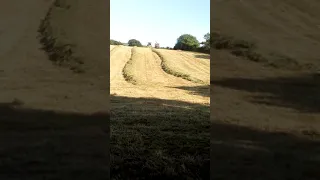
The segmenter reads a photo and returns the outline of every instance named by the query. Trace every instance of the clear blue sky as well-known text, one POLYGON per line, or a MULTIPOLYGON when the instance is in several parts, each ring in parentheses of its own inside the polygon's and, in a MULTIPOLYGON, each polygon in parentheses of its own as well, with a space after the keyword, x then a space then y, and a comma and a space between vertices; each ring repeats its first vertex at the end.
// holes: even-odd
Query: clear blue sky
POLYGON ((203 41, 203 36, 210 31, 210 0, 111 0, 110 3, 110 32, 110 38, 122 42, 127 43, 129 39, 138 39, 143 45, 147 45, 148 42, 152 42, 153 47, 156 40, 162 48, 167 46, 174 47, 178 37, 183 34, 190 34, 196 37, 200 42, 203 41))

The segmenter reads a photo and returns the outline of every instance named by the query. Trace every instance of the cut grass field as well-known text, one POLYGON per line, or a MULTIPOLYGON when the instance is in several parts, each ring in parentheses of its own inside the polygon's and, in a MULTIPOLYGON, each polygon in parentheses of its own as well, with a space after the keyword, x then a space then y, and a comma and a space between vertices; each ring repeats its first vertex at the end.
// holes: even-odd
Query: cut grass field
POLYGON ((271 0, 266 3, 261 4, 260 2, 252 0, 247 0, 243 1, 224 1, 214 2, 214 8, 215 14, 212 18, 213 25, 211 31, 216 34, 214 40, 214 44, 227 49, 233 48, 234 53, 239 54, 249 48, 254 51, 250 51, 251 55, 261 55, 261 61, 266 61, 265 63, 274 67, 278 67, 283 69, 300 70, 309 70, 319 69, 320 62, 318 50, 320 46, 320 15, 318 10, 320 6, 319 2, 315 0, 306 1, 290 0, 281 1, 271 0), (253 49, 252 45, 256 46, 253 49))
POLYGON ((108 163, 109 161, 109 146, 105 139, 109 139, 109 128, 106 124, 105 120, 109 118, 107 114, 96 114, 73 112, 68 112, 52 110, 44 110, 28 108, 19 106, 12 103, 0 103, 1 122, 0 147, 1 172, 0 175, 1 179, 43 179, 88 179, 89 177, 95 179, 108 179, 109 169, 108 163))
POLYGON ((263 179, 270 180, 295 179, 320 179, 319 169, 320 165, 320 80, 316 72, 319 67, 319 29, 320 15, 318 9, 320 5, 318 1, 279 1, 273 0, 263 3, 252 0, 243 0, 241 1, 214 1, 211 11, 215 12, 212 18, 213 47, 211 51, 211 117, 211 179, 263 179))
POLYGON ((0 4, 0 40, 0 166, 0 179, 6 180, 23 179, 108 179, 109 173, 109 112, 108 85, 109 77, 107 73, 109 65, 105 51, 108 47, 109 38, 104 38, 108 29, 107 19, 104 24, 100 17, 106 17, 108 13, 106 12, 107 2, 103 0, 91 2, 83 0, 76 1, 70 0, 60 1, 69 4, 71 9, 66 9, 53 1, 33 0, 28 1, 10 0, 2 0, 0 4), (84 61, 79 67, 83 68, 84 73, 75 73, 69 64, 74 66, 73 57, 79 57, 84 61), (69 55, 62 47, 67 44, 73 44, 71 60, 69 55), (52 57, 65 59, 63 67, 52 62, 52 57), (48 26, 43 26, 42 22, 46 22, 48 26), (89 15, 93 19, 88 22, 89 15), (56 43, 52 43, 53 36, 56 43), (49 13, 51 18, 46 18, 49 13), (96 64, 94 68, 91 64, 96 64))
POLYGON ((157 49, 152 50, 162 59, 162 64, 161 64, 164 71, 175 76, 197 83, 209 84, 210 78, 210 65, 207 58, 204 60, 201 56, 197 56, 191 57, 182 53, 180 53, 177 51, 173 53, 173 51, 171 50, 157 49), (204 61, 207 63, 203 64, 204 61))
POLYGON ((10 24, 6 19, 1 20, 0 63, 0 155, 1 179, 108 179, 110 157, 111 179, 208 179, 211 171, 211 179, 264 179, 271 180, 294 179, 320 179, 319 166, 320 142, 319 75, 315 71, 319 66, 318 1, 312 0, 312 7, 305 1, 279 1, 273 0, 263 3, 251 0, 214 2, 214 31, 224 34, 216 45, 225 47, 211 50, 211 84, 208 83, 208 64, 210 56, 198 53, 160 50, 155 51, 145 48, 134 48, 123 46, 110 46, 110 63, 105 51, 108 47, 107 29, 106 11, 106 1, 66 0, 57 2, 52 6, 53 1, 33 0, 25 1, 7 0, 0 2, 0 18, 10 18, 10 24), (64 62, 68 68, 58 67, 50 61, 50 54, 57 51, 68 52, 58 47, 72 43, 72 55, 81 59, 82 73, 75 73, 69 70, 73 62, 64 62), (39 26, 45 29, 52 26, 52 31, 40 31, 42 38, 54 37, 58 43, 40 44, 37 31, 40 23, 51 7, 50 26, 39 26), (108 115, 108 83, 110 79, 111 111, 108 115), (136 85, 124 78, 126 73, 136 80, 136 85), (110 78, 105 74, 110 64, 110 78), (244 40, 236 42, 225 37, 244 40), (248 46, 254 41, 255 48, 248 46), (111 121, 111 128, 109 133, 109 117, 111 121), (108 143, 111 137, 111 149, 108 143))
MULTIPOLYGON (((188 178, 195 179, 209 179, 210 143, 210 133, 209 84, 197 83, 166 73, 161 66, 163 59, 149 48, 118 46, 110 50, 111 54, 111 107, 111 178, 116 179, 184 179, 188 178)), ((201 68, 190 69, 190 73, 196 74, 200 74, 201 68)), ((181 56, 177 51, 172 51, 172 55, 177 59, 181 56)), ((190 56, 190 61, 198 61, 195 57, 193 60, 190 56)), ((209 67, 209 60, 205 59, 209 67)), ((181 63, 178 60, 176 64, 181 63)))

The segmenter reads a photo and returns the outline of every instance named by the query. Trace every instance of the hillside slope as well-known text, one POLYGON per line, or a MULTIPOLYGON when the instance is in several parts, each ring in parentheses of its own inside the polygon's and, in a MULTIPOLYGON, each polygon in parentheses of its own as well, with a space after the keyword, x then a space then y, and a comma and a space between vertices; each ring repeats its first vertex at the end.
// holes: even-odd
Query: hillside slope
MULTIPOLYGON (((111 67, 110 72, 110 85, 111 94, 115 94, 128 97, 139 97, 158 98, 170 100, 181 100, 196 103, 209 104, 209 84, 196 83, 183 79, 184 78, 174 76, 164 71, 161 66, 161 58, 149 48, 119 46, 111 47, 110 50, 110 63, 111 67), (203 93, 205 96, 193 94, 189 89, 203 93)), ((196 68, 204 66, 200 63, 189 72, 183 65, 183 59, 178 51, 172 51, 167 58, 175 58, 176 62, 172 62, 183 71, 187 73, 200 74, 202 78, 209 79, 209 73, 203 73, 196 68)), ((197 61, 196 58, 190 58, 189 61, 197 61)), ((209 69, 209 62, 205 68, 209 69)))
MULTIPOLYGON (((107 24, 100 23, 106 20, 107 9, 100 7, 108 7, 106 1, 96 1, 91 5, 86 1, 77 1, 67 0, 70 10, 81 13, 75 13, 70 17, 66 17, 67 12, 54 1, 50 0, 31 0, 27 1, 9 0, 2 0, 0 4, 0 138, 0 168, 5 170, 0 175, 0 179, 73 179, 86 179, 91 178, 96 179, 107 177, 109 171, 108 164, 109 150, 108 141, 109 137, 108 106, 108 77, 106 73, 108 69, 108 59, 105 53, 108 48, 108 41, 103 40, 102 36, 107 34, 107 24), (44 52, 49 48, 43 48, 44 41, 40 41, 40 35, 38 31, 42 21, 48 12, 52 12, 54 6, 55 11, 46 22, 56 26, 46 32, 50 32, 54 29, 58 29, 61 34, 53 36, 61 41, 77 45, 78 49, 72 49, 73 53, 83 52, 82 57, 85 73, 77 74, 67 68, 57 66, 49 60, 56 55, 50 51, 44 52), (96 23, 92 21, 90 25, 83 27, 91 17, 95 17, 96 23), (65 16, 65 22, 61 20, 61 16, 65 16), (98 68, 93 67, 94 63, 98 64, 98 68), (86 22, 81 21, 86 16, 86 22), (54 22, 49 20, 59 20, 54 22)), ((48 39, 53 34, 45 34, 48 39)))
MULTIPOLYGON (((154 52, 150 48, 121 46, 111 46, 110 51, 110 66, 111 118, 111 178, 118 179, 177 179, 181 178, 185 179, 189 178, 194 179, 208 179, 209 173, 209 129, 210 121, 209 117, 210 103, 209 84, 196 83, 171 75, 164 71, 161 65, 163 60, 154 52), (186 168, 179 168, 183 164, 186 168), (162 166, 166 163, 166 167, 162 166)), ((200 63, 193 68, 185 69, 191 66, 183 66, 183 60, 194 62, 199 60, 192 56, 187 58, 180 54, 187 55, 182 52, 172 50, 166 58, 171 60, 175 64, 185 73, 191 73, 195 76, 200 75, 204 79, 209 79, 209 72, 201 74, 200 69, 209 69, 208 59, 205 60, 207 67, 200 63)))
POLYGON ((213 1, 212 10, 214 13, 211 20, 213 22, 211 31, 218 33, 224 36, 230 36, 236 39, 245 41, 255 43, 257 47, 256 51, 268 60, 270 65, 283 68, 289 68, 290 65, 292 69, 297 69, 296 64, 303 67, 306 71, 319 69, 320 61, 319 59, 320 55, 319 48, 320 50, 320 2, 315 0, 306 1, 290 0, 279 1, 275 0, 264 1, 246 0, 236 1, 226 0, 224 1, 213 1), (312 65, 317 67, 311 67, 312 65))
POLYGON ((211 105, 211 164, 212 170, 210 179, 236 179, 240 177, 248 179, 319 179, 320 175, 317 170, 320 165, 320 160, 313 157, 319 157, 320 151, 320 76, 316 72, 320 66, 320 33, 319 29, 320 19, 320 2, 315 0, 285 0, 281 1, 273 0, 266 1, 248 0, 226 0, 222 1, 211 1, 213 15, 211 19, 212 33, 215 33, 214 45, 211 50, 211 105))

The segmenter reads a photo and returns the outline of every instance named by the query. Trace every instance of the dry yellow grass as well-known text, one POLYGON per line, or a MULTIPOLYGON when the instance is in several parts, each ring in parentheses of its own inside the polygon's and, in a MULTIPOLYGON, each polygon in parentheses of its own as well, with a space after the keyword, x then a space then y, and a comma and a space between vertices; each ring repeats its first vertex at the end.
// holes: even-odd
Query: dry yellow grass
POLYGON ((114 45, 110 45, 110 51, 111 51, 117 46, 114 45))
POLYGON ((189 59, 192 63, 196 63, 197 64, 196 66, 203 69, 206 73, 210 73, 210 55, 208 54, 199 53, 195 52, 179 52, 178 51, 179 55, 184 56, 184 57, 189 59))
POLYGON ((122 75, 122 70, 127 62, 130 58, 131 54, 131 49, 132 48, 123 46, 124 47, 118 47, 118 48, 111 51, 110 58, 110 81, 111 85, 114 84, 124 83, 125 81, 122 75))
POLYGON ((187 167, 199 166, 199 169, 208 167, 209 157, 209 144, 210 106, 209 85, 198 84, 166 73, 162 68, 162 59, 149 48, 121 46, 115 46, 110 51, 111 57, 110 61, 111 83, 110 91, 111 95, 111 145, 111 172, 112 176, 122 179, 134 179, 133 177, 137 176, 149 179, 156 177, 161 177, 161 179, 175 179, 182 174, 189 177, 204 177, 209 173, 202 173, 187 167), (174 175, 168 170, 163 168, 164 163, 170 168, 185 164, 187 168, 185 170, 175 169, 174 175), (146 172, 156 173, 154 175, 145 177, 146 172), (179 148, 189 149, 181 153, 179 148), (133 158, 133 163, 126 161, 133 158), (117 173, 121 171, 126 172, 125 174, 117 173), (142 171, 140 167, 144 167, 142 171))
POLYGON ((41 177, 47 179, 102 179, 109 176, 109 112, 109 100, 106 94, 108 78, 106 74, 109 68, 105 50, 108 46, 106 37, 108 28, 107 11, 107 2, 103 0, 91 1, 84 1, 66 0, 62 1, 32 0, 28 1, 10 0, 1 0, 0 5, 0 57, 0 129, 0 153, 1 169, 6 169, 0 175, 0 179, 37 179, 41 177), (62 60, 67 63, 71 54, 78 56, 77 52, 81 52, 82 68, 87 71, 80 74, 52 63, 52 61, 62 60), (64 45, 74 45, 71 51, 63 51, 70 46, 64 45), (69 9, 64 8, 64 4, 70 5, 69 9), (90 15, 90 22, 85 21, 90 15), (90 66, 94 63, 97 68, 90 66), (80 171, 84 173, 72 173, 80 171))
POLYGON ((164 61, 164 66, 170 71, 177 76, 181 76, 185 78, 195 82, 199 81, 205 84, 210 84, 210 64, 208 61, 208 66, 205 66, 203 60, 199 60, 196 58, 192 58, 189 56, 184 55, 185 52, 174 51, 170 50, 158 49, 159 50, 155 50, 160 53, 164 61))
POLYGON ((111 94, 128 97, 139 97, 154 98, 170 100, 176 100, 209 105, 210 98, 209 97, 209 85, 205 86, 168 74, 161 68, 161 58, 149 48, 119 46, 116 50, 113 46, 113 50, 110 49, 111 53, 110 66, 110 78, 111 88, 110 90, 111 94), (200 94, 207 94, 206 96, 198 95, 200 94))
POLYGON ((149 48, 144 48, 134 47, 132 51, 132 58, 130 62, 130 66, 128 66, 125 70, 127 74, 129 74, 136 83, 141 84, 153 86, 194 86, 198 84, 176 77, 165 72, 163 70, 161 67, 161 61, 160 57, 149 48))

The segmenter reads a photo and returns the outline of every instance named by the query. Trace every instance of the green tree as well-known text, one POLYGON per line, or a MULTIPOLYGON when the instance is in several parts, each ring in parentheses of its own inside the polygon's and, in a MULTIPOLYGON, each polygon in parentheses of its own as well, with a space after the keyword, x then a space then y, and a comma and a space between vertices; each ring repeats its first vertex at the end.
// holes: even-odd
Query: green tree
POLYGON ((203 46, 206 51, 209 51, 210 50, 211 40, 210 33, 206 33, 204 36, 205 41, 201 43, 201 44, 205 45, 203 46))
POLYGON ((140 43, 141 42, 135 39, 131 39, 128 41, 128 45, 131 46, 135 46, 142 47, 142 44, 140 43))
POLYGON ((177 43, 175 44, 174 49, 186 50, 189 51, 197 49, 200 45, 199 41, 193 36, 189 34, 184 34, 182 35, 177 39, 177 43))
POLYGON ((110 39, 110 45, 122 45, 124 44, 120 42, 115 40, 110 39))

